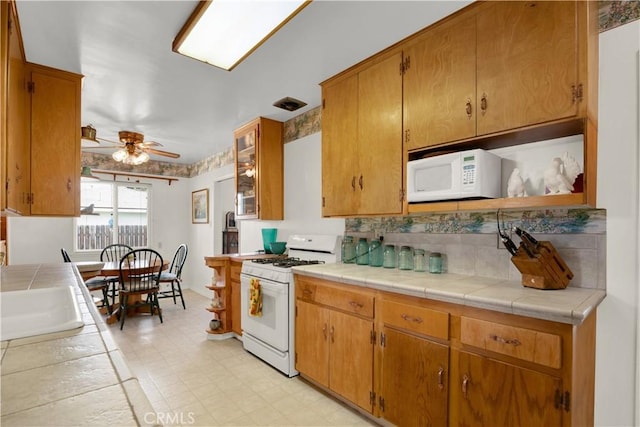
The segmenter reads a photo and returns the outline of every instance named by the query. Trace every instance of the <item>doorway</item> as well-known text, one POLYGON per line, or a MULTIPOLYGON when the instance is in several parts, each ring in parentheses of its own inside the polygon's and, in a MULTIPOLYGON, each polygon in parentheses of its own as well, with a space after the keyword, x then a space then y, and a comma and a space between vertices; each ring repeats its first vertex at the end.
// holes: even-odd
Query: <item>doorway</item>
POLYGON ((214 182, 213 195, 213 217, 214 225, 213 229, 214 237, 214 253, 219 254, 223 253, 223 232, 226 227, 226 213, 235 211, 234 197, 235 199, 234 176, 225 177, 218 181, 214 182))

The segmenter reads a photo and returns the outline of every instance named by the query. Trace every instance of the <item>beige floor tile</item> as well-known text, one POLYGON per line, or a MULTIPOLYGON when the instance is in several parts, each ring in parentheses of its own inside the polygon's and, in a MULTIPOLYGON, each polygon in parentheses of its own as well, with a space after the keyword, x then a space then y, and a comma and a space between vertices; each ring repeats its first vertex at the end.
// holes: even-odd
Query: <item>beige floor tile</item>
POLYGON ((138 378, 156 412, 170 421, 167 425, 224 426, 331 426, 376 425, 367 419, 316 389, 298 377, 289 378, 243 349, 240 340, 208 341, 204 331, 210 316, 204 309, 210 300, 190 290, 185 290, 186 311, 179 305, 175 306, 168 300, 160 301, 165 322, 160 326, 157 317, 143 316, 128 318, 123 331, 119 331, 119 325, 111 325, 110 329, 123 354, 127 357, 133 375, 138 378), (190 413, 196 418, 192 424, 185 423, 190 413), (177 413, 182 415, 182 420, 175 418, 177 413))

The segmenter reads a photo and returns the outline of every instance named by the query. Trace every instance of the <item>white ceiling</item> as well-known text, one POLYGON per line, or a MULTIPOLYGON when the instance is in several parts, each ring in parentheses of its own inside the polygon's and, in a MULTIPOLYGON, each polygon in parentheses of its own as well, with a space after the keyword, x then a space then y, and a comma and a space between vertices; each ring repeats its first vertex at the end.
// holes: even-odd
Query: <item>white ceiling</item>
MULTIPOLYGON (((229 148, 233 140, 233 129, 258 116, 284 121, 320 105, 321 91, 317 84, 471 2, 467 1, 314 1, 232 71, 228 72, 172 52, 172 42, 198 2, 194 1, 35 1, 17 0, 18 13, 28 61, 83 74, 82 105, 82 125, 92 124, 101 138, 116 140, 119 129, 144 133, 145 139, 160 142, 165 150, 182 154, 175 162, 190 164, 229 148), (295 112, 287 112, 271 105, 287 95, 307 102, 307 106, 295 112)), ((164 157, 151 156, 154 160, 173 161, 164 157)))

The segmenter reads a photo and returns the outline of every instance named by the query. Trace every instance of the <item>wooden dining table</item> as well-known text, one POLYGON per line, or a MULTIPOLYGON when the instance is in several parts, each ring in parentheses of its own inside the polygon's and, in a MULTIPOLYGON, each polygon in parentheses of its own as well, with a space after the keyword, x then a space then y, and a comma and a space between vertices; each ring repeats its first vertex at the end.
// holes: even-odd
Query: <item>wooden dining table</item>
MULTIPOLYGON (((109 277, 119 277, 120 269, 120 261, 116 261, 114 262, 105 262, 104 265, 100 271, 100 276, 109 277)), ((157 265, 151 267, 142 261, 136 260, 128 270, 132 274, 142 274, 150 272, 152 268, 157 270, 157 265)), ((120 303, 115 303, 111 314, 107 318, 107 324, 111 324, 116 323, 119 319, 121 306, 120 303)), ((127 312, 128 316, 144 313, 149 314, 151 309, 152 308, 148 307, 131 307, 127 312)), ((140 295, 131 295, 131 302, 133 304, 140 301, 141 297, 140 295)), ((161 271, 167 269, 169 265, 169 260, 163 260, 161 271)))

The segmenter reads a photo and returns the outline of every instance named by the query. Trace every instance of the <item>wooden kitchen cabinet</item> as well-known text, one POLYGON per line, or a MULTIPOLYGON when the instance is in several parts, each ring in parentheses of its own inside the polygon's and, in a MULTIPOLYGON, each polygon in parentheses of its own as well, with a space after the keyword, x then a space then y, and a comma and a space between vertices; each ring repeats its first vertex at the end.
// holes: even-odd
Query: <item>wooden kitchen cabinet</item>
MULTIPOLYGON (((596 206, 598 45, 597 2, 566 1, 498 2, 476 2, 333 77, 323 83, 323 216, 340 216, 461 210, 477 210, 581 205, 596 206), (360 175, 359 162, 375 163, 365 156, 375 157, 377 148, 363 154, 350 141, 375 140, 377 135, 391 135, 398 125, 394 121, 398 101, 400 106, 404 161, 431 155, 477 148, 492 149, 529 143, 580 134, 584 136, 583 192, 571 194, 439 203, 404 203, 402 211, 395 209, 395 174, 388 182, 389 186, 375 196, 389 205, 362 207, 359 199, 354 200, 348 194, 357 194, 360 175), (378 96, 368 98, 363 77, 367 71, 399 55, 401 63, 390 66, 384 85, 375 79, 370 79, 372 92, 378 90, 378 96), (398 78, 402 87, 401 91, 388 90, 398 78), (386 129, 380 130, 375 126, 383 122, 386 129)), ((386 151, 387 163, 379 169, 381 178, 394 169, 394 156, 386 151)), ((404 164, 396 170, 400 180, 400 195, 404 194, 404 164)))
POLYGON ((563 412, 556 400, 556 392, 562 390, 562 380, 558 377, 513 365, 463 351, 458 354, 458 370, 461 374, 452 386, 457 389, 460 396, 458 408, 459 412, 459 425, 470 426, 506 425, 517 426, 561 426, 563 412))
POLYGON ((26 63, 23 68, 23 75, 18 74, 21 66, 17 60, 10 65, 9 120, 9 137, 7 151, 7 209, 23 215, 79 216, 80 211, 80 75, 34 64, 26 63))
POLYGON ((595 353, 595 314, 590 315, 580 326, 492 313, 488 311, 477 310, 468 317, 464 312, 459 318, 460 335, 452 347, 451 400, 451 418, 454 425, 509 425, 532 426, 550 425, 575 426, 593 425, 595 353))
POLYGON ((374 349, 373 298, 370 294, 353 289, 347 290, 320 279, 300 278, 296 282, 296 369, 307 378, 339 395, 370 413, 373 411, 373 365, 374 349))
POLYGON ((447 21, 427 31, 404 48, 404 55, 407 66, 404 72, 403 108, 404 116, 403 122, 405 149, 410 150, 428 147, 448 142, 474 137, 476 133, 476 23, 475 16, 462 15, 454 19, 447 21))
POLYGON ((379 303, 380 313, 378 320, 382 324, 379 345, 381 349, 380 357, 379 412, 384 419, 396 425, 447 425, 448 418, 449 370, 449 313, 425 308, 417 303, 411 305, 412 299, 399 300, 391 298, 382 298, 379 303))
POLYGON ((245 219, 280 220, 284 219, 283 142, 283 123, 260 117, 237 129, 234 134, 235 175, 236 197, 236 220, 245 219))
POLYGON ((389 423, 397 425, 437 425, 462 426, 511 425, 528 426, 555 425, 567 427, 593 425, 595 377, 595 311, 577 325, 533 318, 399 294, 387 291, 377 291, 339 282, 296 274, 296 368, 305 378, 389 423), (368 334, 373 331, 377 337, 369 341, 368 334))
POLYGON ((241 290, 240 277, 242 265, 242 261, 230 260, 230 274, 231 296, 231 330, 238 336, 242 336, 241 313, 241 290))
POLYGON ((579 53, 577 1, 558 1, 508 2, 488 2, 480 7, 477 16, 477 90, 476 95, 477 109, 477 135, 483 135, 577 116, 580 100, 575 90, 583 84, 578 75, 580 58, 579 53))
POLYGON ((322 184, 323 202, 323 216, 338 216, 401 213, 403 208, 402 145, 402 78, 399 70, 402 59, 400 51, 383 57, 340 79, 323 85, 323 108, 322 163, 330 167, 323 168, 322 184))

